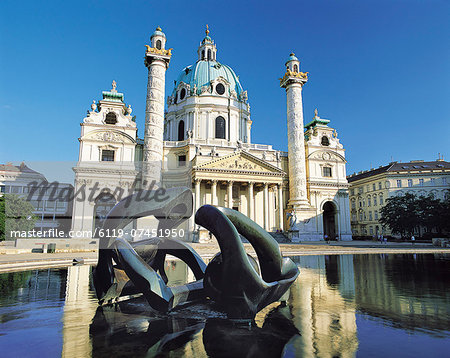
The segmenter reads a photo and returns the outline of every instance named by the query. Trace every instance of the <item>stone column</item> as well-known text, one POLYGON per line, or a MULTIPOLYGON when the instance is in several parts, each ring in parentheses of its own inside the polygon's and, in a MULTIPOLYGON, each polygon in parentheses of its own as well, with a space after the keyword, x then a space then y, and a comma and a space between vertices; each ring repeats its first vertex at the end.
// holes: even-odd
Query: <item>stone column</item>
POLYGON ((217 200, 217 180, 213 180, 212 182, 211 191, 211 205, 215 205, 214 206, 218 205, 217 200))
POLYGON ((309 207, 306 186, 306 168, 305 155, 304 134, 303 117, 302 94, 302 87, 307 81, 306 74, 300 73, 294 73, 288 70, 281 80, 281 87, 286 88, 287 98, 287 117, 288 139, 289 178, 289 190, 290 194, 289 205, 295 209, 303 207, 309 207))
POLYGON ((201 179, 195 179, 195 213, 200 207, 200 189, 201 179))
POLYGON ((264 183, 264 228, 265 230, 269 230, 269 202, 268 183, 264 183))
POLYGON ((284 212, 283 193, 283 188, 282 184, 280 184, 278 185, 278 189, 279 215, 279 226, 281 230, 284 230, 284 212))
POLYGON ((233 204, 232 191, 233 181, 228 181, 227 193, 228 199, 228 208, 232 208, 233 204))
POLYGON ((144 138, 143 161, 143 179, 149 183, 154 180, 160 184, 163 156, 164 115, 165 79, 165 73, 170 61, 171 55, 170 50, 152 48, 148 46, 145 58, 145 65, 148 69, 147 96, 146 100, 145 123, 144 138))
POLYGON ((249 210, 249 215, 248 215, 251 220, 255 220, 254 209, 254 182, 249 182, 248 185, 248 192, 249 210))

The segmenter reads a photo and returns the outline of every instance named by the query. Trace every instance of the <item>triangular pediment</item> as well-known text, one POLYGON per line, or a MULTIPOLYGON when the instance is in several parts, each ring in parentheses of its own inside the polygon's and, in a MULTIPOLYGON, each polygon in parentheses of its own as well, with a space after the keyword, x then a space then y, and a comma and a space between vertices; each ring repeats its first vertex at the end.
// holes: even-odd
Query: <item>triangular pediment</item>
POLYGON ((223 157, 217 158, 205 163, 200 164, 194 167, 194 170, 209 171, 207 170, 216 171, 227 171, 247 173, 251 172, 258 173, 262 173, 280 175, 285 175, 284 171, 271 164, 248 153, 243 151, 235 153, 223 157))

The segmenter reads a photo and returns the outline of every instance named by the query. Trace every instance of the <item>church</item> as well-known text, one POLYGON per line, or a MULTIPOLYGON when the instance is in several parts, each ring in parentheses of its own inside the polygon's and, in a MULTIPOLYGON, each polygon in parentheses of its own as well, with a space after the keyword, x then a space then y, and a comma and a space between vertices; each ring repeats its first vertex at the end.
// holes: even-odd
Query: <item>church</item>
MULTIPOLYGON (((89 189, 101 188, 91 200, 74 201, 72 230, 91 230, 101 226, 101 219, 119 199, 117 193, 127 195, 133 192, 137 179, 142 183, 157 182, 161 187, 187 186, 193 189, 194 211, 206 204, 229 207, 246 215, 268 231, 284 236, 293 242, 330 239, 351 240, 350 216, 345 152, 335 129, 329 126, 329 120, 320 117, 317 111, 311 121, 304 126, 302 98, 303 85, 308 82, 308 73, 300 71, 300 62, 293 52, 289 55, 281 72, 280 86, 286 90, 287 107, 288 152, 277 150, 273 146, 254 143, 251 136, 252 124, 248 93, 231 67, 221 62, 216 44, 209 35, 208 29, 197 50, 197 61, 181 70, 173 86, 166 95, 165 74, 170 62, 173 50, 166 47, 166 36, 159 26, 150 37, 150 45, 146 45, 145 62, 148 72, 144 138, 137 138, 137 128, 130 105, 125 105, 124 94, 119 92, 114 81, 111 90, 102 92, 102 100, 91 103, 91 109, 81 123, 81 134, 79 140, 79 159, 75 168, 75 193, 82 187, 89 189)), ((204 240, 209 233, 195 225, 193 216, 186 225, 186 241, 204 240)))

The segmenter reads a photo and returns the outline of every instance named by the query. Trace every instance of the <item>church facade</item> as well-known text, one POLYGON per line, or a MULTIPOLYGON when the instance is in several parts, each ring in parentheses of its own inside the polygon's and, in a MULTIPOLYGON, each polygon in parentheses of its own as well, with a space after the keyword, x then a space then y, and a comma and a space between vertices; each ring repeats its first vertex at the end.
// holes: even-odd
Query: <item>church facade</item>
MULTIPOLYGON (((288 152, 284 152, 267 145, 253 143, 251 134, 252 122, 248 94, 233 69, 218 60, 217 47, 207 31, 197 50, 197 61, 181 70, 167 98, 165 92, 165 73, 172 55, 171 49, 166 49, 166 36, 158 27, 151 37, 151 44, 146 46, 145 62, 148 72, 145 130, 144 139, 138 138, 136 124, 131 115, 133 109, 125 104, 123 94, 117 91, 115 81, 112 89, 102 93, 103 99, 91 105, 91 110, 81 124, 79 160, 75 169, 75 191, 84 186, 90 189, 97 184, 98 192, 91 199, 74 203, 72 229, 77 230, 90 230, 100 225, 101 219, 118 199, 118 193, 125 195, 132 193, 137 179, 142 184, 155 182, 164 187, 192 186, 195 210, 205 204, 224 206, 238 210, 249 217, 270 232, 282 232, 293 241, 304 241, 329 239, 351 240, 350 215, 346 169, 345 151, 334 129, 328 126, 329 120, 320 118, 316 110, 313 120, 304 126, 303 121, 302 89, 307 80, 307 73, 300 72, 300 62, 294 54, 289 55, 280 85, 287 93, 288 152)), ((187 241, 207 237, 206 231, 196 226, 192 217, 187 226, 187 241)))

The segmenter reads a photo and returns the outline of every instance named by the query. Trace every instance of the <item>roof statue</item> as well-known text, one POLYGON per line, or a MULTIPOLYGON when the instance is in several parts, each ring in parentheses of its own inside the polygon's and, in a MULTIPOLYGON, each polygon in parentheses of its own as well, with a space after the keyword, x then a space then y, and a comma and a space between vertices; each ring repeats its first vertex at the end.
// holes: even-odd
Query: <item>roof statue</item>
POLYGON ((113 80, 112 83, 112 88, 111 92, 112 92, 116 93, 117 91, 116 89, 117 85, 115 80, 113 80))

